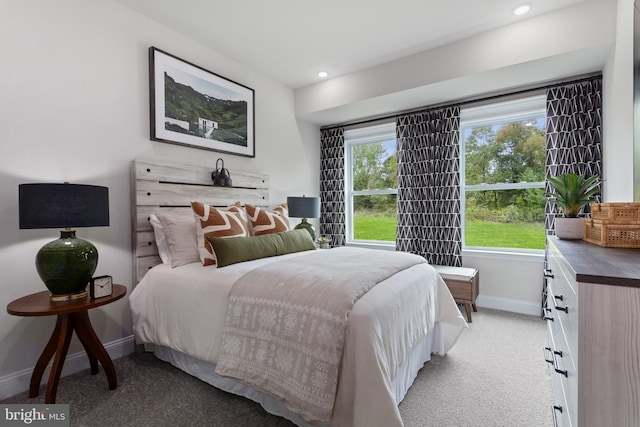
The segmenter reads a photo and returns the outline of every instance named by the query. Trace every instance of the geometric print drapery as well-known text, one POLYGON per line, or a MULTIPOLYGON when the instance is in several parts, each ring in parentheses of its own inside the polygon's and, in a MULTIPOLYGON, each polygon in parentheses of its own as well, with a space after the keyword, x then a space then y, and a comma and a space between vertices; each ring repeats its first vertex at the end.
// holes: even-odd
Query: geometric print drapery
MULTIPOLYGON (((573 173, 590 177, 596 175, 602 178, 602 80, 600 76, 588 80, 561 86, 554 87, 547 90, 546 113, 547 117, 546 140, 546 162, 545 169, 546 185, 545 189, 547 193, 553 192, 548 178, 565 173, 573 173)), ((547 197, 545 205, 545 230, 548 235, 554 234, 554 225, 556 216, 560 214, 554 202, 547 197)), ((545 276, 543 280, 542 305, 541 317, 544 317, 547 297, 547 284, 545 276)), ((594 201, 598 202, 603 198, 601 194, 594 197, 594 201)))
POLYGON ((450 106, 442 108, 412 113, 396 117, 398 193, 397 199, 398 211, 398 222, 396 240, 396 249, 424 256, 430 264, 454 266, 461 266, 460 163, 459 130, 460 118, 460 106, 450 106))
MULTIPOLYGON (((565 173, 573 173, 590 177, 596 175, 602 178, 602 80, 600 76, 595 78, 567 85, 554 87, 547 90, 546 108, 547 112, 546 147, 546 188, 547 194, 553 190, 547 179, 565 173)), ((552 200, 547 199, 545 207, 545 228, 548 234, 553 234, 555 217, 560 214, 552 200)), ((601 195, 596 197, 594 201, 600 201, 601 195)))
POLYGON ((329 238, 331 247, 344 246, 346 241, 345 189, 344 134, 344 128, 321 129, 320 175, 320 196, 321 202, 320 235, 329 238))

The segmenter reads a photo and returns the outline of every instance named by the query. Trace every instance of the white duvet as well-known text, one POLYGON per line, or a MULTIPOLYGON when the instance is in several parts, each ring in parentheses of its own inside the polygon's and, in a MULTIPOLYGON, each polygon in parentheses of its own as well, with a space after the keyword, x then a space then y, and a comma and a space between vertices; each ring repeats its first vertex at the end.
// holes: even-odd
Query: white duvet
MULTIPOLYGON (((345 344, 337 394, 331 426, 403 426, 397 406, 413 378, 397 379, 398 368, 407 362, 412 350, 427 334, 431 333, 431 350, 442 355, 452 347, 463 328, 467 326, 444 282, 429 264, 418 264, 394 275, 374 287, 355 304, 350 314, 345 336, 345 344)), ((235 280, 256 267, 285 258, 295 258, 304 252, 231 265, 223 268, 207 267, 194 263, 172 269, 169 265, 158 265, 150 270, 132 292, 129 298, 133 317, 134 331, 137 343, 149 343, 173 349, 209 363, 217 363, 230 290, 235 280)))

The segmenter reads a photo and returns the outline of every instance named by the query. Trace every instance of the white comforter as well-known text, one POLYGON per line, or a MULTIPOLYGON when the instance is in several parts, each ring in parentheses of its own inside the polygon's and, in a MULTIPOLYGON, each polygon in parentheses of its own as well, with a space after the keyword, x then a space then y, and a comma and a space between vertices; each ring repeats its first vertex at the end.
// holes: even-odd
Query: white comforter
MULTIPOLYGON (((402 426, 397 404, 400 397, 392 384, 398 368, 402 364, 413 346, 438 325, 439 331, 432 351, 443 354, 449 350, 466 324, 444 283, 432 267, 426 264, 419 264, 400 272, 376 286, 356 303, 350 315, 345 337, 345 345, 337 395, 331 426, 402 426)), ((290 254, 282 257, 268 258, 219 268, 207 267, 195 263, 173 269, 163 264, 151 269, 130 295, 135 337, 138 343, 150 343, 171 348, 210 363, 217 363, 228 298, 232 284, 245 273, 259 266, 285 257, 294 258, 302 254, 290 254)))

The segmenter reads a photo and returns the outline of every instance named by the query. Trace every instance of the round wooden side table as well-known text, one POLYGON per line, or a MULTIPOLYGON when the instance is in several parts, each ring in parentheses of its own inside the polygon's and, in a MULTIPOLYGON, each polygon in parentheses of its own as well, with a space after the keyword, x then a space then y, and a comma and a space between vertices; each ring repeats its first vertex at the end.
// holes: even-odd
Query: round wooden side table
POLYGON ((46 389, 45 404, 51 404, 55 403, 57 388, 73 332, 75 331, 87 354, 90 363, 92 376, 98 373, 98 360, 102 366, 105 372, 110 390, 116 389, 117 385, 115 370, 112 360, 92 328, 88 314, 88 310, 111 303, 124 297, 128 288, 122 285, 114 284, 112 295, 92 300, 89 296, 80 299, 67 301, 50 301, 50 292, 46 291, 35 293, 15 300, 7 305, 7 313, 18 316, 44 316, 57 315, 57 322, 50 338, 35 366, 30 383, 29 398, 38 396, 41 379, 46 367, 51 359, 55 355, 46 389))

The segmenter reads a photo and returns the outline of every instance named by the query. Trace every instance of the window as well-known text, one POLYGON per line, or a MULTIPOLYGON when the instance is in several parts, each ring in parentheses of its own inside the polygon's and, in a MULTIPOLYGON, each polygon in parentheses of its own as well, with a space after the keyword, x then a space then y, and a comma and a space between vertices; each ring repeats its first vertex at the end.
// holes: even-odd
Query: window
POLYGON ((397 173, 395 123, 379 125, 344 131, 346 168, 346 224, 347 242, 358 242, 395 243, 397 223, 397 173))
POLYGON ((545 195, 545 159, 546 99, 544 95, 529 98, 464 109, 461 110, 461 204, 463 215, 463 247, 503 248, 527 250, 545 249, 544 217, 545 195))

